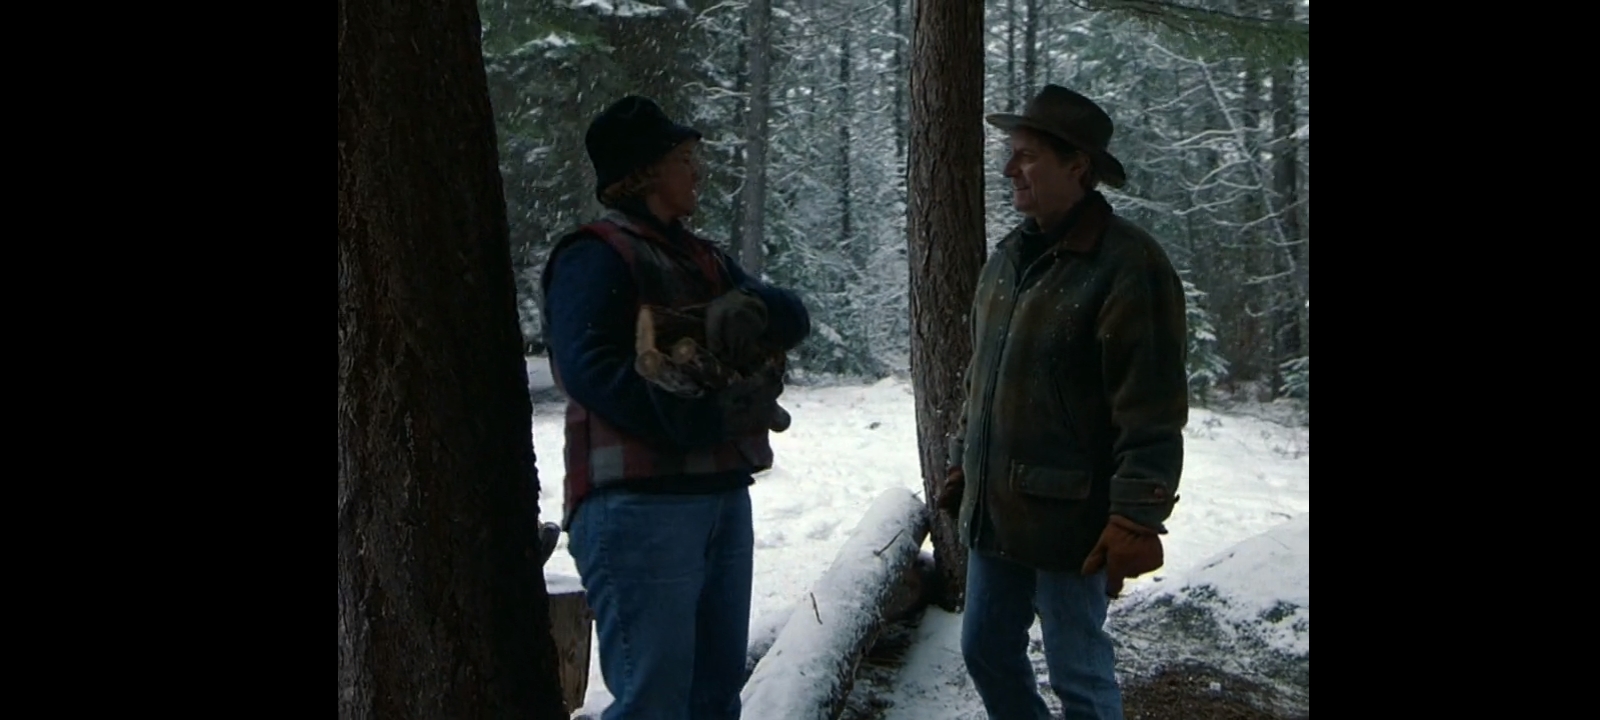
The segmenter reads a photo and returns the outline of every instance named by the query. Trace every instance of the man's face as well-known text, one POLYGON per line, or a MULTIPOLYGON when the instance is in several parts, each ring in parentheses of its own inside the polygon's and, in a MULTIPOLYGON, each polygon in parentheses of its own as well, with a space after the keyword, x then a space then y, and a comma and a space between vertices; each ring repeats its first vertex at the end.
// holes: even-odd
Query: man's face
POLYGON ((688 140, 670 151, 659 163, 655 190, 662 208, 675 218, 690 216, 696 211, 698 199, 699 162, 695 152, 698 141, 688 140))
POLYGON ((1075 153, 1071 158, 1061 159, 1043 138, 1025 128, 1011 131, 1011 155, 1004 169, 1004 175, 1011 180, 1013 188, 1013 206, 1019 212, 1036 220, 1057 219, 1073 206, 1083 195, 1081 177, 1087 169, 1088 160, 1083 153, 1075 153))

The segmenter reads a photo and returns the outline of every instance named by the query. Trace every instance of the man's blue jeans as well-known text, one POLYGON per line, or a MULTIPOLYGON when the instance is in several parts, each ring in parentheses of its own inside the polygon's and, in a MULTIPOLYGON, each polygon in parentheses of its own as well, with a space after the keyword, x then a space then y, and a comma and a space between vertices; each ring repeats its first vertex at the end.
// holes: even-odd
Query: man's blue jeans
POLYGON ((963 614, 962 647, 965 663, 990 717, 999 720, 1047 720, 1051 717, 1037 689, 1035 674, 1027 655, 1029 632, 1036 614, 1040 617, 1050 685, 1063 704, 1064 720, 1123 720, 1121 696, 1114 672, 1113 646, 1103 627, 1108 605, 1104 572, 1086 577, 1077 572, 1039 572, 1010 561, 969 551, 966 602, 963 614))
POLYGON ((687 720, 738 718, 746 662, 752 582, 753 528, 748 488, 711 495, 652 495, 616 491, 600 493, 582 502, 572 522, 569 545, 596 620, 599 661, 606 686, 615 698, 603 718, 687 720))

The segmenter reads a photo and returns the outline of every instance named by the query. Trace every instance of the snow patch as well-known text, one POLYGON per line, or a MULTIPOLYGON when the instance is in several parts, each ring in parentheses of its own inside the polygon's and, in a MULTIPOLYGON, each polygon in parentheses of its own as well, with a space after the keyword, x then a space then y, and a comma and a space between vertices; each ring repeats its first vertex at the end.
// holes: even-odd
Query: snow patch
POLYGON ((1210 604, 1220 622, 1238 632, 1255 634, 1265 645, 1277 651, 1298 656, 1309 655, 1309 512, 1212 556, 1168 587, 1147 586, 1137 604, 1130 603, 1123 613, 1134 612, 1141 606, 1162 601, 1174 604, 1210 604))
POLYGON ((1119 661, 1135 674, 1146 674, 1164 666, 1196 662, 1246 677, 1262 678, 1275 685, 1293 709, 1309 703, 1309 515, 1308 511, 1211 556, 1170 583, 1144 587, 1113 607, 1107 625, 1118 645, 1119 661))
POLYGON ((748 650, 746 670, 747 677, 775 643, 780 632, 789 621, 799 604, 794 604, 774 612, 767 613, 753 619, 750 626, 748 638, 748 650))
MULTIPOLYGON (((622 17, 645 17, 657 15, 666 12, 666 8, 632 0, 577 0, 570 6, 575 9, 593 9, 600 14, 622 17)), ((675 3, 682 6, 681 0, 675 3)))
POLYGON ((572 574, 546 571, 544 575, 548 595, 569 594, 583 592, 583 588, 580 578, 572 574))
POLYGON ((556 387, 549 360, 542 356, 530 356, 525 358, 525 363, 528 380, 528 386, 530 391, 552 390, 556 387))

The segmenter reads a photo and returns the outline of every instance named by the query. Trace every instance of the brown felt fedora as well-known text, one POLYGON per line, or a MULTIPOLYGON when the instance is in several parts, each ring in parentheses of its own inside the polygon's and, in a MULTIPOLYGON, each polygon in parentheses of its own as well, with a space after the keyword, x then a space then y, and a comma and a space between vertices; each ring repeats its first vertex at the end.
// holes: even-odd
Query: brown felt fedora
POLYGON ((1113 133, 1113 125, 1109 116, 1096 104, 1084 95, 1054 84, 1046 86, 1029 102, 1022 115, 1008 114, 989 114, 986 119, 991 125, 1007 131, 1022 127, 1050 134, 1088 153, 1101 181, 1112 187, 1122 187, 1127 179, 1123 166, 1107 149, 1113 133))

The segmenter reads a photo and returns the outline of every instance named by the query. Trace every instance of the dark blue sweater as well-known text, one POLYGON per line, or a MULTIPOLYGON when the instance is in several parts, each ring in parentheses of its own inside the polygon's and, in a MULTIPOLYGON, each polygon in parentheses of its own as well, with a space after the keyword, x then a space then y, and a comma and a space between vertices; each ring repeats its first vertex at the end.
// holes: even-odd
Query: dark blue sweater
MULTIPOLYGON (((632 368, 635 341, 636 297, 629 269, 618 253, 598 238, 573 241, 559 254, 550 270, 546 302, 550 355, 565 391, 576 402, 623 431, 666 450, 681 450, 710 445, 724 439, 721 416, 714 396, 689 399, 672 395, 646 382, 632 368)), ((734 260, 719 250, 736 286, 754 292, 768 306, 768 336, 787 349, 797 345, 810 334, 810 315, 794 292, 768 285, 748 276, 734 260)), ((750 472, 741 471, 711 475, 666 477, 628 483, 631 489, 653 492, 711 492, 752 483, 750 472)), ((667 228, 651 223, 672 241, 681 238, 682 226, 667 228)))

